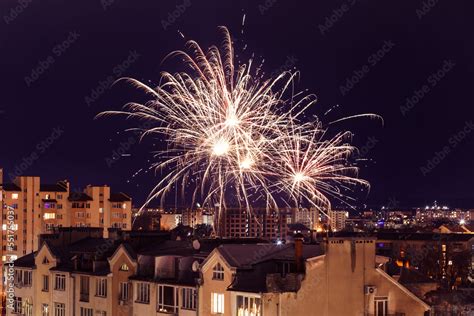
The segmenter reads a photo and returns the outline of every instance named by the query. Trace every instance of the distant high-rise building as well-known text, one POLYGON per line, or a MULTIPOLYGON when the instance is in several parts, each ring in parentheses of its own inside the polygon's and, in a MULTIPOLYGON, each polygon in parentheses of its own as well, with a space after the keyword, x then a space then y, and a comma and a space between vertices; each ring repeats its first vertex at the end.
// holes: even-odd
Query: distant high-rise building
POLYGON ((287 231, 288 217, 291 216, 288 212, 281 210, 280 211, 261 209, 257 209, 250 211, 240 208, 230 208, 225 211, 225 219, 223 227, 219 227, 221 237, 234 237, 238 238, 247 237, 262 238, 272 240, 285 239, 287 235, 287 231))
POLYGON ((347 211, 337 210, 330 210, 328 214, 329 216, 329 220, 330 226, 333 231, 340 231, 344 229, 346 224, 346 220, 348 217, 348 213, 347 211))
POLYGON ((204 224, 213 226, 214 217, 212 211, 201 208, 197 208, 193 209, 188 208, 182 211, 182 224, 185 225, 192 227, 196 227, 196 225, 200 225, 204 224))
POLYGON ((69 181, 60 181, 54 184, 43 184, 39 176, 20 176, 13 179, 13 183, 5 183, 0 176, 0 187, 1 201, 0 206, 2 214, 1 220, 2 230, 2 235, 0 253, 2 260, 2 264, 16 258, 35 251, 39 248, 39 235, 56 231, 58 227, 96 227, 104 229, 104 236, 108 235, 108 228, 118 228, 126 230, 131 229, 131 198, 124 193, 112 193, 108 185, 98 186, 88 186, 81 192, 71 192, 69 181))
POLYGON ((317 230, 319 223, 319 212, 320 211, 315 208, 297 208, 299 209, 294 208, 296 209, 292 209, 294 213, 294 223, 299 223, 304 225, 312 230, 317 230))

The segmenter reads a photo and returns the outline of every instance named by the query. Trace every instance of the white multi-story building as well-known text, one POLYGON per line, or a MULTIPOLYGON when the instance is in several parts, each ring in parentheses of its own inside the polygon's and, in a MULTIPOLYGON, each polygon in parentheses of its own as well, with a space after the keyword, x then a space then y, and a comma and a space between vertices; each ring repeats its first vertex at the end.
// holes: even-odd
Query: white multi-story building
POLYGON ((330 226, 333 231, 340 231, 344 229, 346 224, 346 220, 348 217, 348 213, 347 211, 337 210, 330 210, 328 214, 329 216, 329 220, 330 226))

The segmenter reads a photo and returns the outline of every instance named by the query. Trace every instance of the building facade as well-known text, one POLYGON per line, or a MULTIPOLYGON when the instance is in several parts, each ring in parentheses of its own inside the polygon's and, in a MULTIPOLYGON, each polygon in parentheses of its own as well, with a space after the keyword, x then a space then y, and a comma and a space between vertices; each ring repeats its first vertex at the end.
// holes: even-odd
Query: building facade
POLYGON ((0 207, 2 214, 2 236, 0 249, 2 278, 2 287, 5 283, 3 276, 4 264, 13 261, 22 256, 37 251, 40 245, 38 237, 42 234, 55 232, 59 227, 101 227, 106 237, 109 228, 131 229, 131 198, 123 193, 112 193, 109 186, 88 186, 81 192, 71 192, 69 181, 60 181, 54 184, 48 184, 42 183, 40 177, 32 176, 21 176, 14 179, 12 183, 4 183, 2 177, 0 181, 0 207))
POLYGON ((99 237, 100 230, 88 228, 62 229, 63 237, 44 241, 39 251, 24 256, 15 262, 15 294, 8 303, 7 315, 39 315, 43 316, 104 315, 181 315, 185 316, 204 315, 238 316, 249 315, 257 316, 328 315, 372 315, 385 316, 394 315, 417 316, 426 314, 430 307, 401 284, 384 272, 387 258, 375 256, 375 240, 370 238, 331 238, 320 244, 304 244, 298 236, 293 244, 227 242, 223 240, 171 240, 163 236, 145 240, 136 233, 122 236, 110 234, 108 238, 99 237))
POLYGON ((329 214, 329 223, 332 230, 333 231, 339 231, 343 230, 346 226, 346 220, 348 217, 348 213, 347 211, 335 210, 330 210, 328 216, 329 214))
POLYGON ((267 245, 224 245, 215 249, 202 266, 202 283, 199 294, 199 311, 201 315, 226 315, 230 316, 251 315, 261 316, 266 315, 379 315, 383 316, 394 315, 423 315, 429 311, 430 307, 406 288, 388 275, 380 267, 384 264, 375 257, 374 239, 354 239, 330 238, 327 243, 320 246, 302 245, 298 246, 298 240, 295 244, 282 246, 279 250, 267 245))
POLYGON ((269 240, 284 240, 287 236, 287 230, 288 218, 291 218, 291 213, 283 211, 260 209, 249 210, 240 208, 230 208, 225 210, 223 225, 219 228, 220 232, 219 236, 233 238, 243 238, 247 237, 258 238, 263 238, 269 240))

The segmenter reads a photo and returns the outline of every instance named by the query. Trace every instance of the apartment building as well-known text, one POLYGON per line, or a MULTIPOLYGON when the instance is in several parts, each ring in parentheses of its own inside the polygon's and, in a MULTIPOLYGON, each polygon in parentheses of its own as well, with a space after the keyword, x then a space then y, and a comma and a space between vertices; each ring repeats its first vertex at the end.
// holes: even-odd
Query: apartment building
POLYGON ((320 214, 319 210, 313 207, 314 208, 293 208, 292 210, 293 216, 294 218, 293 223, 303 224, 304 225, 312 230, 317 230, 320 222, 320 214))
POLYGON ((269 243, 245 243, 241 240, 171 240, 169 235, 149 236, 137 232, 122 234, 111 231, 108 238, 101 237, 102 230, 91 228, 62 228, 55 239, 50 237, 43 241, 39 251, 19 258, 15 263, 15 295, 8 302, 7 315, 40 315, 44 316, 95 315, 182 315, 186 316, 201 315, 239 316, 244 315, 264 316, 307 315, 423 315, 430 307, 385 272, 382 267, 388 259, 375 256, 374 240, 369 238, 330 238, 324 243, 316 245, 303 244, 302 239, 296 237, 295 244, 282 245, 269 243))
POLYGON ((76 315, 86 316, 99 315, 103 316, 110 315, 118 316, 133 315, 197 315, 197 291, 199 274, 198 268, 210 251, 200 250, 199 242, 178 241, 152 236, 153 243, 147 234, 129 234, 125 237, 110 236, 111 238, 98 237, 101 231, 92 228, 61 229, 61 236, 54 240, 45 240, 38 252, 31 253, 15 261, 15 295, 11 301, 7 301, 7 315, 27 315, 57 316, 76 315))
MULTIPOLYGON (((108 232, 107 228, 131 229, 131 198, 123 193, 112 193, 109 186, 87 186, 83 192, 75 192, 70 190, 70 185, 68 181, 59 181, 54 184, 41 183, 41 177, 33 176, 21 176, 16 178, 10 183, 4 183, 0 173, 0 199, 2 234, 0 253, 1 258, 0 269, 3 279, 4 264, 15 260, 19 257, 37 251, 40 245, 38 237, 42 234, 55 232, 58 228, 74 226, 81 227, 101 227, 106 237, 108 232)), ((5 282, 2 281, 2 295, 5 282)))
POLYGON ((220 229, 220 236, 223 237, 240 238, 247 237, 262 238, 270 240, 282 240, 287 238, 287 225, 291 218, 292 214, 283 210, 281 211, 261 209, 255 209, 250 211, 246 209, 238 208, 229 208, 225 210, 224 219, 224 223, 220 229))
POLYGON ((383 316, 394 315, 423 315, 429 311, 430 307, 380 268, 387 260, 375 256, 374 240, 369 238, 350 239, 338 238, 330 238, 327 242, 320 245, 303 245, 301 240, 296 240, 295 244, 285 245, 223 245, 215 249, 202 265, 202 283, 199 294, 199 311, 201 315, 218 315, 229 316, 252 315, 258 316, 271 315, 379 315, 383 316))
POLYGON ((112 227, 124 229, 131 229, 131 198, 123 193, 112 193, 109 186, 87 186, 83 192, 71 192, 69 181, 60 181, 55 184, 42 184, 40 177, 32 176, 22 176, 14 179, 12 183, 2 183, 1 189, 2 203, 2 262, 7 254, 15 258, 34 251, 38 249, 38 234, 52 232, 58 227, 80 226, 103 227, 107 234, 107 228, 112 227), (8 249, 5 244, 8 230, 14 231, 14 246, 8 249), (12 224, 8 228, 7 214, 10 210, 14 213, 12 224))
POLYGON ((337 210, 330 210, 328 214, 329 216, 329 223, 332 230, 333 231, 340 231, 344 229, 346 225, 346 220, 348 217, 348 213, 347 211, 337 210))
POLYGON ((205 224, 206 225, 214 226, 214 218, 213 213, 212 211, 201 208, 187 208, 182 211, 182 224, 188 226, 195 228, 198 224, 199 225, 205 224))

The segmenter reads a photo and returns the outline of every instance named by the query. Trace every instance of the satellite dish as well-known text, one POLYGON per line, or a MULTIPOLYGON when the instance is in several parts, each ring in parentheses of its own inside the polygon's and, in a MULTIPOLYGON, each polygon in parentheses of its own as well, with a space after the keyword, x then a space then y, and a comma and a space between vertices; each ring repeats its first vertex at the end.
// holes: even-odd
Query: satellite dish
POLYGON ((201 249, 200 248, 200 242, 196 239, 194 239, 192 244, 194 249, 197 250, 201 249))
POLYGON ((198 261, 194 261, 192 265, 192 269, 194 272, 198 272, 200 265, 198 261))

